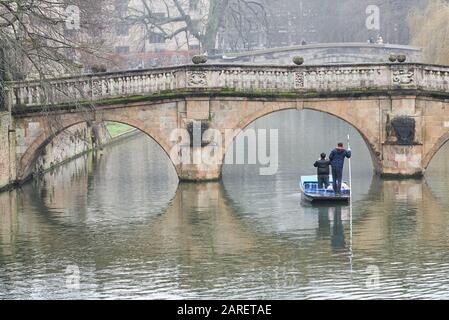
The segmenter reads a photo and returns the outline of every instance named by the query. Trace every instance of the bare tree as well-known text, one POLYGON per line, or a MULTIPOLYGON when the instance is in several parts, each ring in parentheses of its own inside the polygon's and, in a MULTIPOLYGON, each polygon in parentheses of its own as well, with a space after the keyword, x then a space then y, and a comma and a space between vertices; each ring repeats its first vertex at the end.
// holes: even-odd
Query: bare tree
POLYGON ((130 8, 129 13, 124 18, 128 23, 140 25, 144 26, 148 34, 157 33, 161 35, 166 39, 175 39, 179 46, 187 44, 193 39, 197 40, 203 51, 210 52, 216 49, 217 36, 220 30, 223 26, 224 17, 234 17, 235 26, 241 31, 242 38, 245 34, 244 28, 252 27, 256 21, 262 26, 266 28, 266 16, 264 7, 259 0, 159 0, 155 9, 155 1, 147 0, 140 0, 141 5, 140 8, 130 8), (183 36, 181 41, 179 35, 183 36))
POLYGON ((102 7, 95 5, 102 2, 76 0, 68 2, 64 0, 0 0, 0 47, 4 53, 2 65, 8 68, 13 79, 22 79, 27 75, 33 75, 38 78, 52 77, 66 73, 72 73, 76 71, 78 66, 76 56, 82 53, 94 55, 97 53, 91 37, 87 37, 87 32, 82 31, 94 28, 92 14, 102 7), (92 6, 99 7, 92 11, 92 6))
POLYGON ((449 2, 442 0, 428 0, 427 7, 423 10, 416 9, 410 13, 409 21, 412 39, 412 44, 423 48, 423 57, 425 62, 449 65, 449 26, 448 22, 449 18, 449 2))
MULTIPOLYGON (((40 82, 39 96, 42 100, 41 114, 48 117, 50 128, 53 134, 57 134, 63 129, 57 115, 49 111, 51 99, 47 99, 52 92, 49 79, 63 75, 78 73, 82 67, 82 62, 102 58, 105 54, 99 50, 102 46, 102 39, 98 35, 103 27, 102 19, 104 10, 108 10, 108 6, 104 6, 105 1, 61 0, 0 0, 0 75, 2 81, 0 87, 0 96, 3 96, 4 80, 22 80, 35 79, 40 82)), ((96 106, 88 103, 80 104, 76 103, 75 108, 84 113, 87 121, 92 117, 88 116, 96 106)), ((76 88, 80 100, 89 100, 84 96, 81 88, 76 88)), ((57 94, 72 96, 73 92, 63 92, 59 88, 57 94)))

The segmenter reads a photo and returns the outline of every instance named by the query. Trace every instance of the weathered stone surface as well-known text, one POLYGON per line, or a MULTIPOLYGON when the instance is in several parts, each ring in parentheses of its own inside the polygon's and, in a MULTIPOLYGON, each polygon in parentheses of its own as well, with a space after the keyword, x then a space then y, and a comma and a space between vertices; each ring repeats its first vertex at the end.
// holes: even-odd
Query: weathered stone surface
POLYGON ((4 112, 0 111, 0 189, 8 188, 12 184, 16 182, 16 176, 17 168, 15 159, 16 159, 15 151, 16 147, 16 141, 14 137, 14 121, 8 111, 4 112))
MULTIPOLYGON (((207 121, 210 128, 219 130, 223 136, 227 129, 241 130, 260 117, 276 112, 289 109, 308 109, 327 113, 343 120, 354 126, 364 138, 370 151, 376 171, 381 174, 410 176, 422 174, 437 150, 449 139, 449 67, 433 66, 405 63, 399 65, 393 64, 334 65, 330 66, 216 66, 212 65, 180 67, 152 70, 142 70, 117 74, 99 75, 86 84, 92 85, 92 103, 98 103, 93 109, 73 108, 70 104, 76 99, 71 96, 50 96, 53 102, 68 104, 55 109, 60 111, 43 116, 37 94, 28 94, 42 90, 39 83, 17 83, 14 87, 13 110, 15 122, 15 154, 17 158, 17 174, 19 179, 25 178, 32 170, 36 154, 59 132, 76 124, 88 121, 115 121, 129 124, 141 130, 154 139, 171 158, 181 179, 197 181, 216 179, 220 178, 221 164, 179 164, 176 159, 180 152, 176 148, 180 137, 176 135, 176 129, 184 129, 192 121, 207 121), (398 139, 392 139, 391 120, 403 116, 415 120, 415 133, 413 145, 398 145, 398 139), (110 85, 110 90, 103 90, 104 86, 95 86, 101 81, 110 85)), ((84 82, 83 76, 59 83, 61 88, 71 92, 70 83, 84 82)), ((222 154, 230 147, 232 139, 215 142, 223 147, 222 154)))
POLYGON ((389 145, 383 145, 383 154, 384 156, 382 164, 382 170, 381 174, 385 176, 420 176, 423 174, 422 159, 422 146, 417 145, 411 146, 389 145))
MULTIPOLYGON (((416 175, 422 173, 436 150, 440 138, 449 132, 448 127, 444 126, 444 122, 449 122, 449 115, 436 115, 432 110, 428 116, 425 107, 442 109, 443 103, 436 101, 434 106, 428 100, 424 105, 422 117, 416 117, 416 146, 401 146, 385 139, 386 124, 384 114, 380 107, 386 108, 393 103, 388 96, 350 98, 341 97, 335 98, 313 98, 303 99, 295 97, 290 98, 282 97, 259 98, 249 97, 205 97, 201 99, 186 99, 176 98, 176 104, 172 101, 153 103, 124 104, 119 107, 104 107, 98 111, 97 119, 122 122, 127 123, 145 132, 160 144, 169 156, 177 141, 171 141, 172 130, 185 128, 186 122, 179 119, 208 121, 211 128, 218 129, 224 135, 225 129, 242 129, 258 118, 274 112, 290 109, 296 109, 299 104, 302 108, 324 112, 344 120, 354 126, 367 142, 377 173, 389 175, 416 175)), ((46 141, 52 132, 46 118, 34 116, 30 117, 21 117, 17 119, 16 130, 19 167, 19 176, 24 177, 30 169, 30 164, 40 145, 46 141), (40 136, 36 137, 37 128, 44 128, 40 136), (33 130, 28 129, 31 122, 33 130)), ((221 171, 221 164, 214 165, 194 164, 180 165, 175 165, 180 179, 196 181, 218 179, 221 171)), ((82 115, 77 112, 59 116, 59 125, 64 128, 81 120, 82 115)), ((228 148, 232 140, 222 142, 224 153, 228 148)), ((406 108, 417 103, 411 103, 406 96, 406 108)), ((399 115, 403 114, 404 108, 395 108, 399 115)), ((397 115, 390 111, 389 116, 393 118, 397 115)))
MULTIPOLYGON (((16 178, 11 175, 15 170, 14 165, 16 163, 11 161, 11 150, 9 130, 11 124, 10 121, 10 116, 9 112, 0 112, 0 189, 4 188, 14 181, 13 180, 16 178)), ((12 149, 13 153, 14 151, 13 147, 12 149)))
POLYGON ((187 104, 186 109, 187 107, 187 118, 190 119, 203 120, 207 120, 209 117, 209 99, 205 98, 207 99, 197 100, 187 100, 186 102, 187 104))
POLYGON ((397 116, 414 116, 416 111, 415 107, 416 99, 415 97, 410 98, 408 97, 400 97, 397 99, 392 99, 392 113, 397 116))
POLYGON ((49 170, 55 166, 80 155, 109 142, 111 138, 104 125, 101 123, 89 125, 86 123, 80 123, 68 128, 54 137, 45 147, 40 153, 40 154, 35 160, 32 170, 35 172, 43 172, 49 170))
MULTIPOLYGON (((352 93, 369 93, 376 90, 403 90, 418 89, 439 92, 449 92, 449 68, 442 66, 431 66, 409 63, 402 64, 367 64, 312 66, 275 66, 229 65, 184 66, 161 69, 151 69, 67 78, 53 81, 44 88, 39 81, 19 82, 14 85, 11 104, 15 108, 33 107, 45 104, 69 104, 76 102, 84 102, 81 97, 89 97, 89 102, 96 101, 106 105, 112 102, 133 102, 144 99, 150 95, 159 96, 172 96, 180 91, 193 93, 208 90, 229 92, 249 92, 258 96, 261 92, 288 93, 299 91, 320 94, 335 92, 353 91, 352 93)), ((407 101, 404 97, 398 100, 398 105, 394 103, 393 108, 404 109, 400 112, 410 113, 413 108, 414 98, 410 96, 407 101)))

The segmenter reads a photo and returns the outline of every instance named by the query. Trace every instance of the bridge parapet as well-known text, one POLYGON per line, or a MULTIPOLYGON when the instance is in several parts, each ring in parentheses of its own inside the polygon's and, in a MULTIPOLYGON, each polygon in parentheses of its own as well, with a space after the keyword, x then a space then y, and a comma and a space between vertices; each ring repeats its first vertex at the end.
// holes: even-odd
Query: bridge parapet
POLYGON ((188 92, 214 91, 233 92, 289 93, 298 94, 311 92, 324 93, 358 91, 378 91, 404 89, 417 89, 427 91, 449 92, 449 67, 445 66, 414 64, 354 64, 311 66, 288 66, 222 65, 186 66, 158 69, 152 69, 100 74, 54 79, 43 81, 13 82, 12 98, 12 108, 46 105, 73 104, 136 96, 154 96, 188 92))

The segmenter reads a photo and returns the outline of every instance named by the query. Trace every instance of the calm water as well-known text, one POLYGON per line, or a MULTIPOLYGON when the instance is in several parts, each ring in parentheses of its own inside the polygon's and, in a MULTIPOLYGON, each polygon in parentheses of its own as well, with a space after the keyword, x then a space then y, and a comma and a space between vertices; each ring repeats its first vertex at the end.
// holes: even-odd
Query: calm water
POLYGON ((223 183, 179 184, 174 169, 158 145, 143 134, 124 143, 106 148, 103 153, 80 158, 13 192, 0 194, 0 299, 122 298, 262 298, 266 299, 379 298, 449 298, 449 211, 448 207, 449 175, 449 149, 445 148, 438 153, 422 181, 383 181, 372 175, 372 167, 367 148, 358 133, 341 121, 320 113, 304 111, 285 111, 260 119, 252 125, 256 128, 279 128, 280 153, 278 174, 271 176, 260 176, 256 165, 225 166, 223 183), (311 166, 320 152, 330 150, 337 140, 345 141, 348 131, 353 138, 354 201, 352 231, 347 206, 313 207, 302 205, 298 187, 299 175, 315 172, 311 166), (80 273, 80 287, 67 286, 67 276, 78 269, 80 273))

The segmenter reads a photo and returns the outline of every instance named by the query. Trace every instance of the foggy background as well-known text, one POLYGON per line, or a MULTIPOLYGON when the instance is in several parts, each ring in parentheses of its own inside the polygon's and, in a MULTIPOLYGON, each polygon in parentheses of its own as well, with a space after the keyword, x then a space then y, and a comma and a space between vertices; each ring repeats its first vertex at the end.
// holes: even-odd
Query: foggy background
POLYGON ((207 54, 210 61, 231 54, 246 52, 257 52, 268 48, 280 49, 291 46, 306 46, 329 43, 368 43, 374 46, 408 45, 421 49, 422 62, 449 64, 448 33, 449 4, 446 0, 283 0, 276 1, 260 0, 29 0, 0 1, 0 69, 2 78, 18 80, 23 79, 95 72, 148 68, 190 63, 193 55, 207 54))

